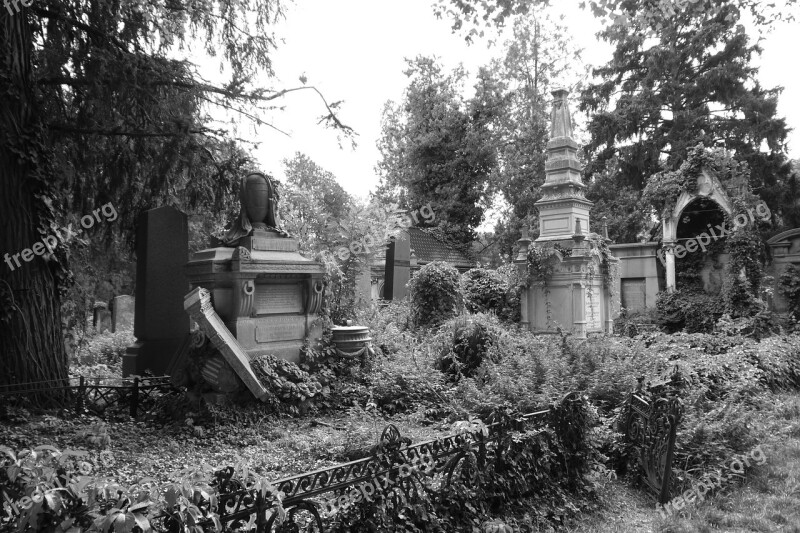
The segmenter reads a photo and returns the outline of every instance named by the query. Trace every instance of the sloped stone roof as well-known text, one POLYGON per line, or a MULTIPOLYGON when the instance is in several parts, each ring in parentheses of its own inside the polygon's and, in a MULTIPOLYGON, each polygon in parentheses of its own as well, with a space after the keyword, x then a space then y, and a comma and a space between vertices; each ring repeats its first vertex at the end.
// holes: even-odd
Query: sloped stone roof
POLYGON ((461 269, 474 267, 475 263, 469 259, 462 253, 428 233, 421 229, 413 227, 410 227, 404 230, 410 237, 410 246, 414 253, 420 265, 423 265, 435 261, 444 261, 452 264, 456 267, 461 269))

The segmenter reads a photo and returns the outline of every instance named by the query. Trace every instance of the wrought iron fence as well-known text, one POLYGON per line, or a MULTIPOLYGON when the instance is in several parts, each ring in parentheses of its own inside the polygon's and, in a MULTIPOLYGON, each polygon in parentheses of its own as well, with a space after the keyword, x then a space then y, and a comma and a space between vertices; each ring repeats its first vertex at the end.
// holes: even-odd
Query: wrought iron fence
MULTIPOLYGON (((382 433, 380 442, 370 457, 277 480, 269 484, 282 494, 282 506, 286 513, 285 519, 280 525, 276 523, 278 513, 270 513, 276 501, 259 488, 245 487, 240 480, 234 478, 234 468, 227 468, 217 473, 218 503, 219 518, 225 531, 254 530, 258 532, 286 531, 323 533, 325 529, 319 496, 330 493, 340 496, 362 484, 374 484, 377 479, 392 480, 392 488, 383 494, 399 510, 401 501, 421 492, 413 476, 398 475, 406 465, 418 464, 425 456, 436 480, 448 486, 463 466, 469 444, 474 444, 479 468, 495 458, 491 449, 500 437, 500 422, 486 425, 487 434, 467 431, 414 444, 400 433, 394 425, 387 426, 382 433)), ((543 424, 552 410, 544 408, 523 416, 524 423, 543 424)), ((571 393, 561 402, 581 402, 577 394, 571 393)))
POLYGON ((669 381, 643 388, 644 378, 639 378, 639 384, 636 390, 630 394, 626 402, 621 429, 626 441, 634 448, 636 461, 642 471, 641 476, 643 482, 657 498, 659 503, 663 504, 670 500, 671 469, 674 452, 677 428, 683 415, 683 406, 676 392, 682 385, 682 378, 676 367, 675 371, 669 381))
POLYGON ((20 398, 47 393, 55 394, 59 391, 68 393, 72 402, 65 403, 64 407, 73 407, 78 413, 86 409, 98 413, 103 413, 110 407, 128 407, 130 416, 136 418, 141 414, 148 412, 154 406, 156 395, 176 393, 178 389, 173 385, 170 376, 160 376, 156 377, 110 378, 76 377, 70 379, 13 384, 0 386, 0 398, 20 398))

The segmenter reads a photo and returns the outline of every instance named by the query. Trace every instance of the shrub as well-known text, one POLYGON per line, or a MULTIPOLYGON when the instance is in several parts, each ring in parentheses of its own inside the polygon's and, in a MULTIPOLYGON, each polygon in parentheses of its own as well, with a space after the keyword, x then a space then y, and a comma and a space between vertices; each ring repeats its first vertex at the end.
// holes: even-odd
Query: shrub
POLYGON ((623 336, 633 337, 645 331, 642 325, 658 324, 659 321, 657 309, 650 307, 639 310, 632 311, 622 308, 619 315, 614 321, 614 332, 623 336))
POLYGON ((436 326, 458 314, 463 309, 463 299, 459 285, 459 274, 456 268, 446 262, 434 261, 421 268, 409 282, 410 298, 412 305, 412 320, 416 326, 427 327, 436 326))
POLYGON ((800 268, 792 264, 782 273, 779 279, 778 289, 781 294, 786 299, 789 311, 795 319, 800 319, 800 268))
POLYGON ((514 322, 518 322, 520 313, 520 282, 516 265, 508 264, 495 271, 481 268, 471 269, 462 275, 461 279, 466 309, 472 313, 484 312, 495 312, 500 319, 514 322))
POLYGON ((434 368, 434 356, 429 344, 409 338, 405 348, 397 353, 377 358, 370 372, 365 376, 371 396, 378 407, 390 414, 408 411, 420 406, 433 406, 441 403, 443 398, 445 376, 434 368))
POLYGON ((468 377, 473 375, 483 361, 486 354, 493 341, 492 337, 485 326, 475 321, 465 321, 456 325, 453 331, 452 346, 443 351, 439 364, 440 370, 446 374, 455 377, 463 376, 468 377))
POLYGON ((659 325, 665 328, 670 333, 683 330, 688 333, 705 332, 712 332, 715 324, 723 314, 723 305, 718 297, 702 293, 688 293, 677 290, 671 293, 667 292, 659 293, 656 303, 656 307, 658 314, 659 325))
POLYGON ((134 335, 132 329, 121 329, 113 333, 107 330, 101 333, 91 334, 85 338, 74 354, 71 363, 75 365, 92 365, 100 363, 110 364, 121 363, 122 358, 128 346, 132 345, 136 340, 134 335))

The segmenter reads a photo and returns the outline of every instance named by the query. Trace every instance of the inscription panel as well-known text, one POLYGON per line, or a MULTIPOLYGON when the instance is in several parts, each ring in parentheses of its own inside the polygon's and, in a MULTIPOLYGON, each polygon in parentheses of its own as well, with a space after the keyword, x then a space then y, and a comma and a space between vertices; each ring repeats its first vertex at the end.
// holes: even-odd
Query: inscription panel
POLYGON ((257 344, 294 340, 303 340, 306 334, 306 324, 305 317, 268 317, 259 320, 255 333, 255 339, 257 344))
POLYGON ((257 315, 263 315, 285 313, 299 313, 303 312, 302 292, 300 284, 257 284, 256 287, 254 308, 257 315))
POLYGON ((569 217, 560 217, 558 218, 544 219, 541 221, 542 225, 542 229, 547 232, 564 229, 567 229, 569 225, 569 217))

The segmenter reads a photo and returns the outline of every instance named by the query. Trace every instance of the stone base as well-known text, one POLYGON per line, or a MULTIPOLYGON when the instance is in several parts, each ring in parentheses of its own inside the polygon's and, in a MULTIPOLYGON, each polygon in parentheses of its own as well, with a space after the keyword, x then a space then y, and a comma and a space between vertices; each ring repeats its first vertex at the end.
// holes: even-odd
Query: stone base
POLYGON ((128 347, 122 361, 123 378, 132 375, 142 375, 149 370, 154 376, 160 376, 165 374, 172 360, 183 346, 184 337, 170 339, 137 341, 134 345, 128 347))

